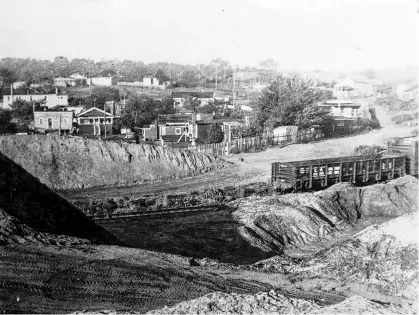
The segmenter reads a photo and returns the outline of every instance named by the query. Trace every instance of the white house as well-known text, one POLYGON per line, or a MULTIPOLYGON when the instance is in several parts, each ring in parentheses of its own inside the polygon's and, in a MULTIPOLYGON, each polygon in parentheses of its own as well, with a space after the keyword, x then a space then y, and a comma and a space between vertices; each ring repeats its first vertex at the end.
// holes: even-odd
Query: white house
POLYGON ((86 79, 86 83, 89 85, 106 86, 111 86, 116 85, 116 79, 113 77, 94 77, 86 79))
POLYGON ((143 78, 143 86, 159 86, 159 80, 156 78, 147 76, 143 78))
POLYGON ((12 95, 14 94, 8 95, 3 95, 3 109, 10 109, 13 102, 17 100, 23 100, 29 102, 41 102, 45 107, 52 108, 58 106, 68 106, 68 95, 64 94, 58 94, 56 91, 56 94, 32 94, 12 95))
POLYGON ((346 100, 332 100, 319 104, 319 106, 327 108, 330 108, 330 115, 332 116, 336 116, 355 119, 355 118, 359 116, 360 112, 359 110, 361 106, 361 104, 346 100))
POLYGON ((340 98, 347 98, 353 96, 372 96, 374 93, 374 85, 372 81, 367 78, 362 76, 351 78, 353 77, 346 77, 338 82, 334 87, 333 92, 333 96, 340 98))
POLYGON ((54 85, 57 86, 63 87, 72 86, 76 86, 76 79, 71 78, 57 77, 58 78, 54 78, 54 85))

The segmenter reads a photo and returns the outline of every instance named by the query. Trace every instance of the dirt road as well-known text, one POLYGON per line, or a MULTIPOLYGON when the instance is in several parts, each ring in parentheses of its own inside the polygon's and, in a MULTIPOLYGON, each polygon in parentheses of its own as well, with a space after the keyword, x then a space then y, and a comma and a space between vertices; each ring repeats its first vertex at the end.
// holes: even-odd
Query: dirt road
POLYGON ((232 167, 201 175, 177 180, 165 181, 131 187, 99 188, 60 192, 67 198, 71 200, 82 200, 112 198, 125 196, 129 197, 148 194, 176 193, 187 192, 193 190, 203 190, 209 187, 219 187, 243 185, 255 182, 265 182, 269 180, 270 175, 271 163, 278 161, 288 161, 352 155, 355 147, 359 145, 386 145, 387 139, 397 136, 410 136, 411 128, 396 125, 391 122, 389 114, 381 108, 376 108, 377 116, 382 125, 381 129, 368 132, 368 133, 340 138, 329 139, 313 143, 291 145, 281 148, 271 148, 261 152, 232 155, 226 159, 234 163, 232 167))
POLYGON ((55 247, 20 245, 3 246, 0 252, 0 311, 7 313, 68 313, 84 310, 95 312, 106 309, 114 309, 121 312, 131 311, 144 312, 201 296, 216 291, 254 294, 260 291, 268 291, 273 288, 268 282, 240 279, 210 272, 197 268, 190 267, 187 259, 170 255, 128 248, 108 246, 55 247))

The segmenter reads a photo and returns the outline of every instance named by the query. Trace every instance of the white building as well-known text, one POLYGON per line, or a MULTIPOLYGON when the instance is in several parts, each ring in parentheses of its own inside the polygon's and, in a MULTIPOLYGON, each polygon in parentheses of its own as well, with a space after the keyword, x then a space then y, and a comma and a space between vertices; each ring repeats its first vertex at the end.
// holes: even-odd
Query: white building
POLYGON ((339 116, 340 117, 351 118, 356 119, 354 118, 359 117, 361 104, 359 103, 353 103, 352 101, 344 100, 331 100, 320 104, 318 105, 322 107, 330 108, 330 115, 335 117, 339 116))
POLYGON ((116 79, 112 77, 94 77, 86 79, 86 83, 89 85, 104 86, 111 86, 116 85, 116 79))
POLYGON ((333 95, 338 98, 346 98, 350 97, 363 96, 368 97, 374 95, 374 85, 372 81, 365 77, 360 76, 354 78, 350 77, 346 77, 340 81, 334 86, 333 95))
POLYGON ((159 86, 159 80, 157 78, 149 77, 144 77, 143 80, 143 86, 159 86))
POLYGON ((68 95, 64 94, 60 94, 56 93, 57 94, 32 94, 12 95, 14 94, 8 95, 3 95, 3 109, 10 109, 13 102, 17 100, 23 100, 29 102, 41 102, 45 107, 52 108, 58 106, 68 106, 68 95))

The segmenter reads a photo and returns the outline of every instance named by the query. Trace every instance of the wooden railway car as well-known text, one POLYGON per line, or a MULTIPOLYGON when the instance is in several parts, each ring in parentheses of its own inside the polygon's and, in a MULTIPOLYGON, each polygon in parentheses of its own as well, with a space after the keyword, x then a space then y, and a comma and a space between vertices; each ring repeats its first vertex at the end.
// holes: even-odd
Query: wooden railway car
POLYGON ((389 141, 388 140, 388 145, 387 152, 392 153, 406 154, 406 174, 409 174, 413 176, 418 177, 418 141, 417 137, 405 137, 403 138, 395 138, 389 141))
POLYGON ((272 171, 271 184, 281 191, 296 191, 309 190, 324 187, 340 182, 364 183, 392 179, 406 175, 406 156, 402 154, 395 154, 387 153, 378 157, 370 158, 366 158, 362 156, 353 156, 289 162, 278 162, 272 163, 272 171))

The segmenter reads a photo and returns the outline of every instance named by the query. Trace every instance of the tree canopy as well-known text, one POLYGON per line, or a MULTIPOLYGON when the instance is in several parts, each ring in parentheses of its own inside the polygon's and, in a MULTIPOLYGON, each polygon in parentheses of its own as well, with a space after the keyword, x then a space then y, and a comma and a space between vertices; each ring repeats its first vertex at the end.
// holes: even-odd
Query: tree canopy
POLYGON ((33 108, 34 104, 30 102, 23 100, 19 99, 14 101, 11 105, 11 114, 13 118, 15 118, 23 120, 31 120, 33 117, 33 108))
POLYGON ((317 103, 327 100, 331 97, 331 92, 315 88, 312 81, 303 79, 297 75, 287 76, 278 76, 276 79, 268 88, 263 91, 259 100, 254 106, 254 114, 252 118, 252 123, 260 133, 265 130, 271 131, 278 126, 295 125, 305 128, 315 124, 321 124, 325 117, 325 113, 323 109, 317 106, 317 103))

